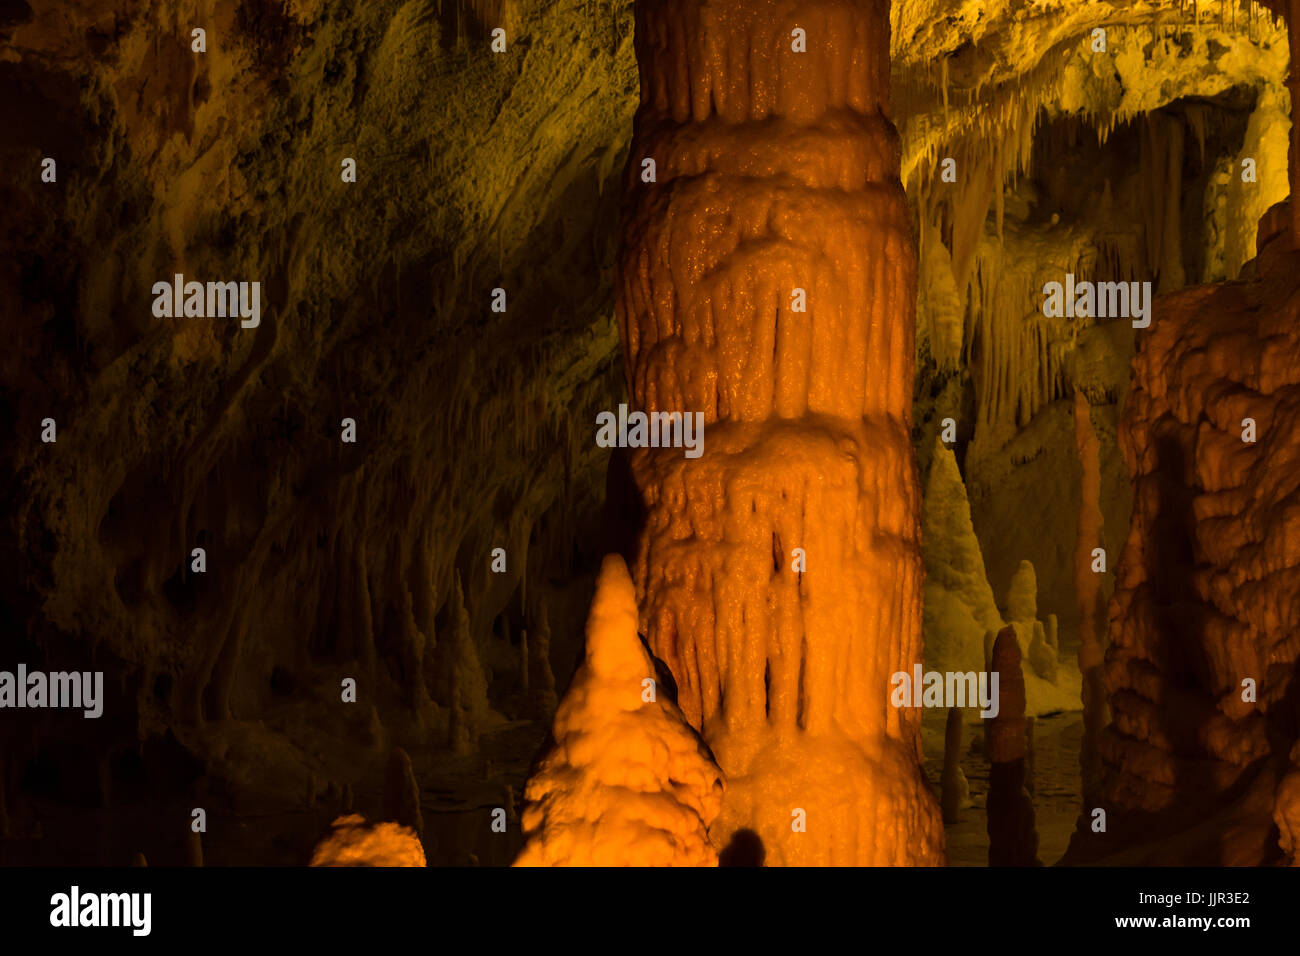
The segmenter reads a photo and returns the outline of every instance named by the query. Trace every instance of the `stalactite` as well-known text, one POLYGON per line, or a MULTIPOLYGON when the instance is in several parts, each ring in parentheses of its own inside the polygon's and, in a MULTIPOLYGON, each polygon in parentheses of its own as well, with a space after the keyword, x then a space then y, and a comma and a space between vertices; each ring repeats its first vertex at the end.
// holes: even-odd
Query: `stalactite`
POLYGON ((720 846, 742 828, 755 832, 774 863, 935 863, 942 857, 941 813, 919 770, 919 714, 887 706, 890 675, 920 659, 919 495, 910 438, 915 260, 908 212, 899 180, 898 140, 888 118, 888 2, 837 0, 810 8, 787 0, 644 0, 636 5, 642 93, 628 164, 617 292, 630 397, 638 410, 704 412, 708 445, 702 459, 687 459, 679 449, 639 449, 629 457, 647 509, 634 567, 647 638, 677 679, 683 712, 704 734, 728 777, 728 798, 710 837, 720 846), (773 539, 807 554, 807 570, 794 571, 789 552, 773 563, 773 539), (810 36, 807 53, 790 53, 790 24, 797 20, 810 36), (657 159, 658 183, 640 182, 641 158, 657 159), (807 314, 790 311, 793 289, 806 290, 807 314), (807 819, 806 833, 792 827, 792 815, 807 819))

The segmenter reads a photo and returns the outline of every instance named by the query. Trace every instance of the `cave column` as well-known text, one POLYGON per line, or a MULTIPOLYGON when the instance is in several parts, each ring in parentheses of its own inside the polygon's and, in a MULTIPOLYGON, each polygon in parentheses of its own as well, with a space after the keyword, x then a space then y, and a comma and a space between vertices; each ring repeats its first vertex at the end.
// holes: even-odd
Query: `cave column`
POLYGON ((678 683, 680 707, 709 743, 728 778, 724 807, 710 835, 722 847, 738 829, 758 833, 769 863, 875 865, 941 862, 943 837, 939 809, 920 770, 919 711, 890 706, 891 676, 921 662, 920 492, 910 433, 916 267, 914 240, 899 173, 901 148, 888 114, 889 0, 637 0, 636 10, 641 96, 627 170, 616 295, 629 391, 635 411, 702 413, 707 424, 702 456, 688 458, 680 447, 632 450, 630 467, 646 512, 633 560, 642 630, 678 683))

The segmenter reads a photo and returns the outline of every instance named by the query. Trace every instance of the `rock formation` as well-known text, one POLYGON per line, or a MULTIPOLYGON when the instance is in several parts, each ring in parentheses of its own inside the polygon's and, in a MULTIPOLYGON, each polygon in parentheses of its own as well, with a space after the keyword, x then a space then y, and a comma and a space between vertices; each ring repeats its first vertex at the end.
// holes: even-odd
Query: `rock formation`
POLYGON ((941 779, 941 805, 945 825, 958 822, 961 810, 970 805, 969 794, 969 784, 961 767, 962 725, 961 709, 954 706, 950 709, 946 720, 943 769, 941 779))
POLYGON ((522 822, 527 842, 515 865, 521 866, 716 866, 718 853, 709 844, 708 827, 718 813, 723 791, 721 774, 708 750, 657 679, 654 663, 637 633, 637 609, 632 582, 622 558, 609 555, 602 566, 586 629, 587 655, 560 704, 553 725, 554 745, 527 784, 522 822))
MULTIPOLYGON (((1290 448, 1297 203, 1287 204, 1288 108, 1300 94, 1279 15, 1293 0, 649 0, 591 3, 574 0, 261 0, 239 3, 0 2, 0 98, 6 105, 0 246, 0 610, 0 665, 103 672, 103 719, 29 711, 0 720, 0 864, 219 861, 285 865, 307 855, 297 836, 353 804, 419 826, 415 770, 396 760, 386 808, 374 790, 400 741, 439 800, 511 806, 569 681, 601 556, 619 551, 632 569, 645 639, 680 687, 681 708, 731 778, 708 839, 722 862, 907 863, 940 859, 940 812, 920 773, 920 714, 886 706, 892 671, 983 669, 1007 617, 1018 639, 1027 716, 1080 707, 1078 658, 1088 683, 1084 787, 1113 825, 1075 848, 1154 861, 1278 861, 1294 857, 1296 783, 1290 448), (1068 273, 1082 280, 1150 280, 1167 293, 1146 332, 1119 318, 1045 316, 1039 290, 1068 273), (703 457, 668 448, 610 450, 591 441, 593 416, 620 405, 707 418, 703 457), (152 284, 175 276, 261 288, 260 324, 150 310, 152 284), (1106 669, 1103 630, 1133 498, 1117 435, 1136 344, 1143 348, 1125 430, 1140 500, 1106 669), (158 813, 202 805, 218 820, 257 819, 260 839, 236 844, 149 826, 158 813), (76 836, 87 806, 103 814, 102 840, 76 836), (1108 574, 1084 573, 1085 544, 1107 549, 1108 574), (1104 743, 1103 676, 1116 709, 1104 743), (1185 281, 1239 283, 1179 293, 1185 281)), ((507 863, 520 848, 513 820, 506 838, 468 824, 433 862, 507 863)), ((936 706, 924 728, 937 751, 947 707, 936 706)), ((1043 787, 1059 764, 1040 748, 1043 787)))
POLYGON ((1005 599, 1008 621, 1004 622, 985 573, 983 555, 972 524, 966 491, 952 450, 936 440, 925 490, 924 511, 925 571, 923 623, 926 667, 940 671, 970 672, 986 669, 997 633, 1009 622, 1021 642, 1028 713, 1035 715, 1079 709, 1078 678, 1073 669, 1059 668, 1058 649, 1048 638, 1055 625, 1044 626, 1037 618, 1037 587, 1033 565, 1022 560, 1005 599))
POLYGON ((999 675, 1000 708, 998 714, 987 721, 987 748, 990 765, 987 817, 990 866, 1037 866, 1038 837, 1035 829, 1033 803, 1025 787, 1028 746, 1026 733, 1024 685, 1020 670, 1020 645, 1014 629, 1008 626, 1000 632, 993 648, 992 667, 999 675))
MULTIPOLYGON (((1257 256, 1245 282, 1193 288, 1157 301, 1156 319, 1141 339, 1120 438, 1134 485, 1133 518, 1111 609, 1111 642, 1105 658, 1105 686, 1113 718, 1101 739, 1102 775, 1100 797, 1112 821, 1103 839, 1080 826, 1071 848, 1072 859, 1086 861, 1122 851, 1124 861, 1170 864, 1261 864, 1293 852, 1294 752, 1300 720, 1295 679, 1300 650, 1295 594, 1300 593, 1300 555, 1295 548, 1295 500, 1300 484, 1298 426, 1300 415, 1300 308, 1296 303, 1299 230, 1285 210, 1275 210, 1261 220, 1257 256)), ((1289 166, 1293 197, 1300 178, 1300 150, 1292 149, 1289 166)), ((1300 29, 1292 18, 1293 40, 1300 29)))
POLYGON ((452 617, 449 631, 439 643, 440 662, 439 679, 446 686, 445 699, 449 700, 448 744, 457 753, 467 753, 473 751, 489 710, 486 682, 472 635, 470 620, 464 602, 464 592, 457 574, 451 604, 452 617))
POLYGON ((384 820, 399 824, 412 830, 421 840, 424 835, 424 825, 420 802, 420 789, 414 773, 409 755, 401 747, 395 747, 391 752, 385 774, 384 791, 384 820))
POLYGON ((631 401, 644 412, 703 412, 706 423, 704 456, 688 460, 679 448, 634 450, 630 465, 646 511, 634 565, 646 636, 677 679, 683 713, 702 731, 728 777, 727 802, 712 835, 721 846, 739 829, 753 830, 777 864, 894 864, 939 862, 942 851, 940 814, 919 767, 919 714, 886 705, 890 676, 921 659, 920 495, 909 433, 916 264, 911 225, 899 179, 899 142, 889 117, 889 0, 840 0, 812 5, 786 0, 645 0, 636 6, 641 95, 629 156, 616 294, 631 401), (655 181, 644 181, 647 159, 654 162, 655 181), (806 833, 791 822, 804 814, 806 833))
POLYGON ((1102 654, 1106 620, 1101 577, 1093 568, 1097 565, 1093 550, 1104 546, 1100 505, 1101 483, 1098 441, 1091 422, 1090 407, 1082 392, 1076 391, 1074 408, 1076 443, 1081 470, 1081 499, 1075 555, 1075 589, 1079 603, 1080 637, 1078 660, 1082 681, 1082 697, 1085 724, 1080 754, 1082 786, 1085 807, 1089 806, 1100 779, 1099 737, 1106 720, 1106 708, 1102 678, 1102 654))
POLYGON ((423 867, 427 864, 419 839, 411 829, 389 822, 368 824, 363 816, 354 814, 341 817, 335 820, 330 831, 315 847, 309 865, 320 867, 354 866, 423 867))
POLYGON ((548 721, 554 713, 557 703, 555 680, 550 661, 551 632, 547 605, 544 600, 539 604, 537 621, 529 642, 527 664, 529 672, 528 693, 528 705, 531 716, 548 721))
POLYGON ((954 453, 936 438, 925 489, 923 534, 925 571, 923 623, 927 664, 937 670, 981 670, 986 664, 983 648, 985 635, 1005 626, 987 577, 982 552, 971 521, 969 504, 954 453))
MULTIPOLYGON (((529 554, 573 558, 601 510, 607 453, 591 444, 588 423, 620 391, 611 291, 619 174, 636 100, 630 9, 592 13, 570 3, 269 2, 245 5, 91 0, 68 7, 16 2, 0 9, 0 85, 7 103, 6 160, 0 303, 12 320, 1 355, 1 601, 21 618, 0 637, 0 666, 96 667, 115 693, 94 739, 53 726, 0 725, 11 785, 32 760, 59 769, 47 822, 78 812, 84 747, 109 756, 115 801, 134 799, 128 769, 138 754, 159 788, 183 786, 169 768, 192 759, 209 768, 215 786, 263 812, 299 805, 312 777, 353 784, 382 773, 384 753, 351 750, 371 712, 404 741, 425 733, 442 750, 449 711, 472 713, 477 703, 428 693, 442 683, 433 636, 447 621, 458 571, 476 642, 523 589, 529 554), (257 329, 231 321, 151 315, 150 284, 178 272, 205 280, 260 280, 264 311, 257 329), (491 18, 511 28, 511 52, 494 61, 486 35, 491 18), (490 574, 489 550, 507 543, 510 572, 490 574), (361 706, 339 705, 341 678, 356 678, 361 706), (207 547, 207 573, 189 573, 190 550, 207 547), (207 27, 207 52, 191 51, 191 26, 207 27), (58 444, 41 443, 41 420, 58 420, 58 444), (488 310, 496 286, 509 292, 508 312, 488 310), (58 182, 41 181, 41 158, 57 159, 58 182), (356 420, 356 442, 340 441, 342 419, 356 420), (356 160, 355 182, 340 177, 344 158, 356 160)), ((286 863, 300 854, 271 839, 248 844, 246 862, 286 863)), ((568 665, 581 622, 552 614, 568 665)), ((12 830, 26 830, 25 793, 7 790, 12 830)), ((75 860, 103 864, 119 859, 86 842, 75 860)), ((64 840, 23 843, 52 864, 64 840)), ((180 860, 148 845, 154 864, 180 860)), ((586 590, 578 574, 560 584, 586 590)))
POLYGON ((1141 342, 1122 433, 1125 455, 1134 476, 1134 516, 1118 574, 1104 681, 1113 720, 1100 740, 1104 774, 1100 797, 1111 818, 1107 841, 1083 832, 1074 840, 1081 860, 1130 843, 1148 844, 1137 859, 1168 863, 1260 863, 1275 857, 1273 795, 1296 738, 1295 667, 1300 651, 1294 595, 1300 585, 1300 558, 1290 541, 1291 500, 1300 484, 1295 428, 1300 416, 1300 317, 1293 303, 1296 257, 1285 234, 1264 245, 1250 283, 1195 288, 1158 301, 1158 318, 1141 342), (1254 421, 1258 437, 1251 441, 1248 419, 1254 421))
POLYGON ((1292 866, 1300 866, 1300 742, 1296 743, 1291 752, 1291 766, 1276 789, 1273 818, 1279 833, 1279 848, 1282 852, 1285 862, 1292 866))

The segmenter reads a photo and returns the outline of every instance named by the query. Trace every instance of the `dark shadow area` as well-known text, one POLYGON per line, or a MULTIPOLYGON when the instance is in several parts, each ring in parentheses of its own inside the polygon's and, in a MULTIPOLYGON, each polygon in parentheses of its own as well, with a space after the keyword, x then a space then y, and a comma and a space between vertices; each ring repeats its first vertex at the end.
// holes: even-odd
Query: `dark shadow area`
POLYGON ((760 838, 753 830, 742 829, 734 833, 729 844, 719 855, 719 867, 760 867, 764 865, 765 857, 765 848, 760 838))

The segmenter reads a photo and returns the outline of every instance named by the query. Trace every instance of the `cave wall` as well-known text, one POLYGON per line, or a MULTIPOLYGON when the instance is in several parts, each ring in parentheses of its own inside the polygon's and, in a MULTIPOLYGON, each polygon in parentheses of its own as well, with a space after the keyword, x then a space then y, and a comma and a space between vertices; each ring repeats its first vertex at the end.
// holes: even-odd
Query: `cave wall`
MULTIPOLYGON (((460 2, 257 3, 7 5, 0 79, 14 118, 4 143, 6 229, 0 290, 10 338, 0 362, 3 397, 5 659, 53 669, 95 666, 108 674, 107 716, 69 730, 51 717, 7 745, 8 789, 22 790, 27 767, 41 755, 47 796, 110 804, 125 797, 117 758, 174 738, 230 791, 294 807, 370 771, 348 748, 411 737, 417 761, 445 745, 451 704, 438 637, 456 626, 456 578, 461 578, 473 638, 497 714, 521 710, 513 645, 536 620, 551 580, 570 581, 600 554, 589 527, 603 498, 604 458, 584 426, 620 393, 610 287, 618 176, 636 94, 628 5, 498 4, 482 10, 460 2), (225 319, 155 317, 150 286, 177 273, 196 280, 261 280, 264 313, 256 329, 225 319), (509 28, 507 52, 494 55, 489 31, 500 21, 509 28), (339 705, 341 678, 358 679, 358 705, 339 705), (489 570, 493 547, 507 549, 507 573, 489 570), (41 159, 57 159, 57 182, 41 182, 41 159), (190 571, 192 548, 206 548, 206 572, 190 571), (57 443, 40 441, 45 417, 57 420, 57 443), (206 29, 206 53, 191 50, 193 27, 206 29), (342 181, 343 158, 356 159, 356 183, 342 181), (356 420, 356 443, 342 441, 343 418, 356 420), (506 312, 491 310, 496 287, 507 292, 506 312)), ((567 616, 589 593, 589 575, 577 599, 552 593, 555 666, 564 680, 576 659, 578 623, 567 616)))
POLYGON ((1106 834, 1080 833, 1073 851, 1081 861, 1116 853, 1122 861, 1183 865, 1266 864, 1280 859, 1274 815, 1279 783, 1292 773, 1300 721, 1295 680, 1300 647, 1295 631, 1296 558, 1292 524, 1297 491, 1295 254, 1286 231, 1274 235, 1257 262, 1258 275, 1249 283, 1203 286, 1160 300, 1161 319, 1143 339, 1134 366, 1134 384, 1122 429, 1124 455, 1134 477, 1134 517, 1110 614, 1111 647, 1106 656, 1105 685, 1113 718, 1101 740, 1103 786, 1099 803, 1113 814, 1106 834))

